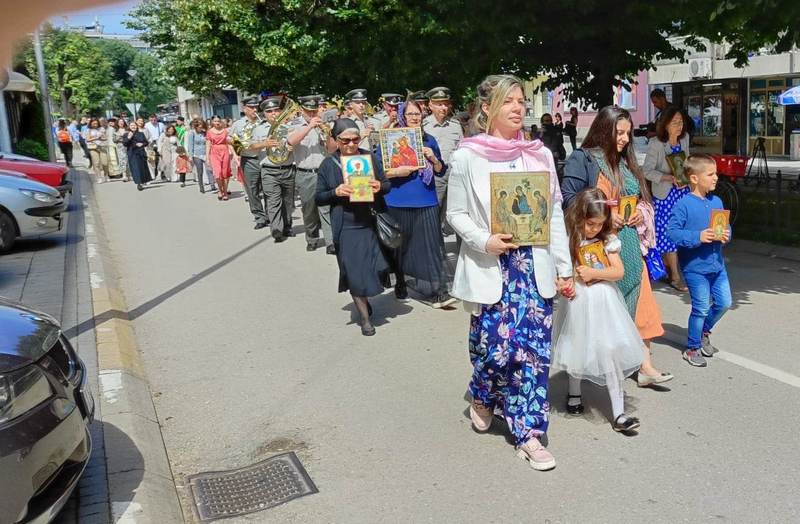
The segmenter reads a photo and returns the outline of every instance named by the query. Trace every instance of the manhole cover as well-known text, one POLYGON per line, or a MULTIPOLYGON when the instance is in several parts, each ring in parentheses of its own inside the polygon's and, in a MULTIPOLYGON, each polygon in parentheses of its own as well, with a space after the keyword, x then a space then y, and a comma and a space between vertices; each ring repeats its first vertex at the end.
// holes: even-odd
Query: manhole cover
POLYGON ((250 466, 233 470, 201 473, 189 476, 188 479, 194 503, 201 521, 207 521, 236 516, 264 510, 287 502, 293 499, 319 492, 293 451, 275 456, 250 466))

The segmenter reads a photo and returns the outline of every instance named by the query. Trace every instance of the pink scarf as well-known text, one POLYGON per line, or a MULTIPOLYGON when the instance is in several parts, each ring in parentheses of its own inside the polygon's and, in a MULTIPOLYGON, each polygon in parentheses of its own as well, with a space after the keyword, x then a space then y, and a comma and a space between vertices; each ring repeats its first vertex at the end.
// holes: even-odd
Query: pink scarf
POLYGON ((484 133, 463 139, 460 143, 458 148, 467 148, 479 156, 491 162, 508 162, 522 157, 525 168, 531 171, 547 171, 551 172, 550 183, 551 196, 554 202, 562 202, 562 197, 555 170, 555 166, 552 154, 543 144, 540 140, 528 141, 524 139, 521 130, 516 138, 509 140, 498 138, 484 133))

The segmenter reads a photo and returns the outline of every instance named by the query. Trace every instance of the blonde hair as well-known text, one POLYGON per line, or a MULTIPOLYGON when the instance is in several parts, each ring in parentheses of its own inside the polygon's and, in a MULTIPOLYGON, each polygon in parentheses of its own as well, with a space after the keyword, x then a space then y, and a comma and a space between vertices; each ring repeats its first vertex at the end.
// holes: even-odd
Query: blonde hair
POLYGON ((710 166, 716 169, 716 161, 710 154, 691 154, 685 161, 683 166, 686 179, 689 180, 690 184, 693 184, 690 179, 691 175, 698 175, 710 166))
POLYGON ((502 74, 500 75, 488 75, 477 87, 477 94, 474 112, 472 121, 472 125, 477 131, 486 133, 490 131, 494 120, 497 116, 511 90, 518 86, 522 90, 522 81, 514 75, 502 74), (483 104, 488 104, 488 111, 483 112, 483 104))

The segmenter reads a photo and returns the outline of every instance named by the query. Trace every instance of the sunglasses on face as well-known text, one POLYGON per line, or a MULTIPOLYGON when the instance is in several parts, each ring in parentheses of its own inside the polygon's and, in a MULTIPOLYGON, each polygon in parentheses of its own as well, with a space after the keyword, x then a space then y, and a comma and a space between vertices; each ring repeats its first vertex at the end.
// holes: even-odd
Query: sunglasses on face
POLYGON ((341 143, 342 145, 355 144, 359 143, 362 139, 359 137, 347 138, 339 137, 341 138, 337 138, 337 141, 341 143))

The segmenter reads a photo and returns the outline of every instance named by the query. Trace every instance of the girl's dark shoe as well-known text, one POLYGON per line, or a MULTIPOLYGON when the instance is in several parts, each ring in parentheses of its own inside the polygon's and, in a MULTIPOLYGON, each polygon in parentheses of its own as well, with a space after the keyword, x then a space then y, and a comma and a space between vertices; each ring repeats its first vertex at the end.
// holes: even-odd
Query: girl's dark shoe
POLYGON ((581 395, 568 395, 567 399, 568 397, 566 408, 566 412, 571 415, 580 415, 584 413, 584 407, 581 401, 582 397, 581 395), (580 401, 576 404, 572 404, 568 401, 576 397, 580 401))
POLYGON ((612 424, 612 429, 617 432, 624 433, 630 432, 640 427, 640 422, 638 418, 634 417, 630 417, 623 413, 616 417, 612 424))
POLYGON ((143 186, 141 184, 137 184, 137 190, 141 191, 143 190, 143 186))
POLYGON ((395 285, 394 293, 397 299, 403 300, 408 298, 407 288, 405 283, 399 283, 395 285))
POLYGON ((371 336, 375 335, 376 332, 375 327, 368 323, 364 323, 363 325, 362 323, 361 329, 362 335, 367 336, 371 336))

